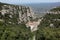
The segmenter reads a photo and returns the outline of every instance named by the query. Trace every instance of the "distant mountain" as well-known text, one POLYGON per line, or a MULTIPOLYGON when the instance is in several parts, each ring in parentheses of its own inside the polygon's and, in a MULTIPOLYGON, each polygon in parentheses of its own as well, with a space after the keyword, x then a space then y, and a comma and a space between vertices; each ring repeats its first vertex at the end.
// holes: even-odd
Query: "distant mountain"
POLYGON ((39 15, 41 12, 45 12, 55 7, 56 7, 60 6, 60 2, 55 2, 57 3, 41 3, 29 4, 23 4, 26 6, 31 6, 33 8, 34 12, 38 13, 39 15))
POLYGON ((5 5, 11 5, 9 4, 0 2, 0 6, 5 5))

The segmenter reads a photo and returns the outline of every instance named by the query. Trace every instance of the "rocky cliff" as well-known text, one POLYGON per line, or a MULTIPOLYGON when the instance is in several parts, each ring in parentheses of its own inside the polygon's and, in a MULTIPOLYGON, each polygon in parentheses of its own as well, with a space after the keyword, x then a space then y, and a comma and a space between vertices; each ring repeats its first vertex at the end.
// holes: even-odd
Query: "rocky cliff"
POLYGON ((15 5, 5 4, 0 3, 0 21, 5 23, 8 24, 14 24, 25 23, 34 19, 35 18, 34 13, 30 7, 22 6, 15 5))

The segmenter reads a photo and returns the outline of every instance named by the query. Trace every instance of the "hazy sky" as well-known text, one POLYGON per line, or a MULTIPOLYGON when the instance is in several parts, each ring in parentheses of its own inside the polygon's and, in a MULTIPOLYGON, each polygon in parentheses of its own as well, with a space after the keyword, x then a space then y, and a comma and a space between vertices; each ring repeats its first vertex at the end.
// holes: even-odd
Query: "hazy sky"
POLYGON ((60 0, 0 0, 0 2, 11 3, 21 3, 19 4, 28 3, 42 3, 53 2, 60 2, 60 0))

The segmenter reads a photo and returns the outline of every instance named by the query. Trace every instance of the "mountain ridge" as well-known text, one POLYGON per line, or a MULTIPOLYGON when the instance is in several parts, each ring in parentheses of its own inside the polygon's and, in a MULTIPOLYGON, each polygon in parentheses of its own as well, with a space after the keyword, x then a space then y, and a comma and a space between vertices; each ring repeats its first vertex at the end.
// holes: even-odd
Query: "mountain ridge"
POLYGON ((0 7, 0 15, 1 13, 0 18, 1 19, 8 23, 8 22, 11 23, 13 22, 13 24, 16 23, 18 24, 23 22, 24 23, 25 23, 31 20, 32 19, 34 19, 35 15, 34 17, 34 13, 30 7, 22 6, 10 4, 0 3, 1 5, 0 4, 1 9, 0 7), (3 16, 3 17, 2 18, 2 16, 3 16), (14 22, 14 20, 15 20, 15 21, 14 22))

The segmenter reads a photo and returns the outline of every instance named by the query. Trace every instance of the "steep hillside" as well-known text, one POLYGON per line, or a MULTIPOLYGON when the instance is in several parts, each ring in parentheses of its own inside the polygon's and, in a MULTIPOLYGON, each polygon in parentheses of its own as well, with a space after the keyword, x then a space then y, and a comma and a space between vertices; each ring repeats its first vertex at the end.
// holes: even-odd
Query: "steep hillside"
POLYGON ((10 4, 0 3, 0 40, 31 40, 33 35, 30 30, 30 28, 27 28, 25 24, 26 23, 29 21, 33 20, 35 17, 33 12, 31 8, 30 7, 22 6, 14 5, 10 4))
POLYGON ((43 19, 38 27, 38 29, 36 33, 37 33, 36 38, 36 40, 60 40, 60 14, 57 13, 57 14, 52 13, 52 14, 49 13, 47 14, 43 17, 43 19))

